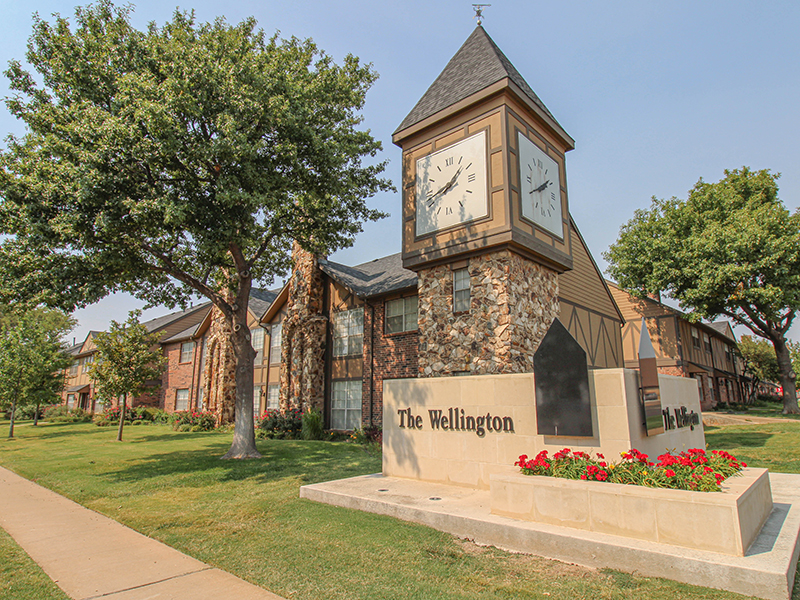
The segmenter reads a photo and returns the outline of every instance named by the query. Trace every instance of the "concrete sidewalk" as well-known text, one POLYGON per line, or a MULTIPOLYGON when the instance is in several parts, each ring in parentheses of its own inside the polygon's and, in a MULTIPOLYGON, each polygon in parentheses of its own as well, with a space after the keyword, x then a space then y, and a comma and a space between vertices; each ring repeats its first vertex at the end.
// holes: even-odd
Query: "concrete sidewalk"
POLYGON ((85 600, 100 598, 116 600, 282 600, 278 596, 190 557, 166 545, 156 541, 0 467, 0 524, 15 540, 71 598, 85 600))

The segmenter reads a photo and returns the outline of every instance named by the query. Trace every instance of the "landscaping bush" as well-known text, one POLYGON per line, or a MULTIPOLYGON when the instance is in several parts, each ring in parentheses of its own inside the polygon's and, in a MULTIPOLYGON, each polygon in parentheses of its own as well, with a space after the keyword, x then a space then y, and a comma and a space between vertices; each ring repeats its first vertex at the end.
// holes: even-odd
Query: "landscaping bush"
POLYGON ((216 419, 214 413, 207 411, 181 411, 170 414, 170 419, 173 430, 177 431, 188 432, 211 431, 216 428, 216 419))
POLYGON ((378 425, 368 425, 360 429, 356 428, 350 438, 352 442, 364 445, 375 445, 380 446, 382 443, 382 428, 378 425))
MULTIPOLYGON (((15 419, 18 420, 33 420, 37 409, 37 406, 33 404, 27 404, 29 405, 18 406, 16 410, 15 419)), ((39 419, 42 419, 45 411, 45 410, 50 407, 41 405, 38 407, 39 419)), ((10 409, 8 412, 8 418, 10 418, 10 409)))
POLYGON ((69 409, 66 405, 57 405, 46 408, 43 418, 48 421, 58 423, 89 422, 92 420, 92 415, 88 412, 78 408, 69 409))
POLYGON ((302 435, 302 421, 303 413, 298 409, 292 409, 283 413, 278 410, 268 410, 262 415, 256 418, 256 434, 258 438, 281 439, 300 439, 302 435))
POLYGON ((321 412, 310 406, 302 416, 302 423, 301 430, 302 439, 307 440, 322 440, 324 435, 323 420, 321 412))
POLYGON ((528 459, 527 455, 521 455, 516 463, 525 475, 537 475, 625 484, 643 485, 643 486, 708 492, 720 490, 720 485, 725 479, 738 473, 747 465, 726 452, 714 450, 708 455, 703 449, 691 449, 676 455, 668 453, 659 456, 657 464, 649 460, 649 456, 634 449, 622 454, 622 461, 616 464, 607 462, 602 454, 598 453, 594 459, 590 454, 565 448, 549 458, 546 450, 541 451, 534 459, 528 459))

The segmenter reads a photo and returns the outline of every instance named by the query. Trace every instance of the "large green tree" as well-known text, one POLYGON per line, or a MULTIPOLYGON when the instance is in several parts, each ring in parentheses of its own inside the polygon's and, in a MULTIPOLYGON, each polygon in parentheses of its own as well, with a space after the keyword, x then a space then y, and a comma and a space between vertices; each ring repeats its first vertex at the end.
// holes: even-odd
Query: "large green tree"
POLYGON ((37 418, 39 406, 58 401, 65 380, 63 371, 71 361, 64 351, 64 346, 61 339, 74 326, 74 321, 60 311, 49 311, 38 308, 30 311, 23 312, 0 310, 0 407, 10 407, 9 439, 14 437, 14 427, 17 407, 24 405, 34 405, 37 418))
POLYGON ((637 210, 633 218, 621 228, 619 238, 604 255, 610 264, 608 272, 623 287, 638 295, 665 291, 696 317, 713 318, 723 315, 748 328, 755 334, 770 341, 775 349, 780 381, 783 387, 784 413, 800 413, 795 393, 796 381, 786 337, 800 306, 800 213, 790 214, 778 196, 777 175, 766 170, 754 171, 744 168, 725 172, 725 177, 717 183, 706 183, 701 179, 690 192, 687 199, 653 200, 650 209, 637 210))
POLYGON ((236 362, 236 416, 232 447, 225 457, 257 457, 251 396, 254 358, 247 321, 248 295, 255 281, 266 285, 289 267, 292 240, 315 253, 350 245, 363 222, 383 216, 366 206, 366 198, 392 185, 381 177, 385 163, 368 164, 381 148, 368 131, 358 130, 365 94, 378 75, 350 54, 338 65, 309 40, 267 38, 252 18, 232 26, 222 20, 198 25, 191 13, 176 12, 171 22, 139 32, 130 25, 129 10, 104 1, 76 11, 74 30, 67 19, 58 16, 52 24, 36 16, 26 58, 38 77, 13 61, 6 72, 14 95, 6 100, 7 108, 28 127, 23 138, 11 138, 0 156, 0 232, 11 235, 0 244, 0 299, 27 299, 70 309, 90 303, 116 290, 128 291, 150 303, 177 304, 197 293, 210 299, 231 326, 231 343, 236 362))
POLYGON ((158 333, 150 334, 145 325, 138 322, 142 311, 130 311, 127 322, 121 323, 112 320, 108 331, 96 334, 93 339, 97 351, 89 369, 89 373, 94 382, 100 397, 108 406, 116 399, 119 403, 120 412, 117 441, 122 441, 128 400, 149 390, 148 382, 160 378, 166 364, 166 358, 162 355, 158 342, 160 337, 158 333))
POLYGON ((757 339, 748 335, 742 335, 737 346, 746 363, 746 369, 756 378, 761 381, 767 381, 774 382, 778 380, 780 375, 776 356, 774 348, 767 340, 761 339, 757 339))

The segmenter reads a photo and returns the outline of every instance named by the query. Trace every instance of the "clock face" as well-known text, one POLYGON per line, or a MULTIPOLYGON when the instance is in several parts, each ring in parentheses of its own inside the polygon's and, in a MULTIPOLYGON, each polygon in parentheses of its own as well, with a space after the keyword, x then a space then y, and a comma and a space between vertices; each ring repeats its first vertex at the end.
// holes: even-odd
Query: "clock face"
POLYGON ((519 131, 518 138, 520 178, 521 215, 559 238, 563 238, 563 230, 559 168, 558 163, 519 131))
POLYGON ((416 235, 419 236, 488 216, 486 154, 486 133, 482 131, 473 136, 419 159, 416 164, 416 235))

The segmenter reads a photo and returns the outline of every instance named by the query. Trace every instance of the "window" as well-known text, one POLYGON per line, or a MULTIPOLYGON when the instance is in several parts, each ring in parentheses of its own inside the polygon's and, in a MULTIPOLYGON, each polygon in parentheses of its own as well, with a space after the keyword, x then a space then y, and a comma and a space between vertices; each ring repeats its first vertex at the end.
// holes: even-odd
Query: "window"
POLYGON ((79 361, 74 359, 70 365, 69 372, 69 376, 74 376, 78 374, 79 365, 79 361))
POLYGON ((468 269, 464 268, 453 271, 453 311, 457 313, 470 311, 470 279, 468 269))
POLYGON ((700 350, 701 346, 700 341, 700 337, 699 333, 696 329, 692 328, 691 332, 692 336, 692 344, 695 349, 700 350))
POLYGON ((251 344, 256 354, 254 364, 259 365, 263 364, 263 359, 264 355, 263 351, 264 347, 264 329, 259 326, 250 330, 251 338, 251 344))
POLYGON ((180 358, 180 363, 188 363, 192 361, 193 354, 195 345, 193 341, 181 343, 180 358))
POLYGON ((200 368, 200 372, 203 373, 205 369, 206 359, 206 345, 205 340, 202 340, 201 343, 200 368))
POLYGON ((93 411, 94 413, 98 413, 103 412, 103 401, 97 396, 95 396, 94 400, 93 411))
POLYGON ((83 361, 82 373, 88 373, 89 371, 89 367, 94 361, 94 357, 95 356, 91 355, 84 358, 83 361))
POLYGON ((385 330, 387 334, 418 330, 418 296, 414 296, 385 302, 386 317, 385 330))
POLYGON ((710 339, 708 335, 709 334, 703 333, 703 340, 704 344, 705 352, 710 353, 712 352, 712 349, 710 339))
POLYGON ((176 389, 176 394, 175 411, 184 411, 188 410, 189 398, 189 389, 176 389))
POLYGON ((278 384, 268 384, 267 401, 266 410, 278 410, 280 406, 280 389, 278 384))
POLYGON ((331 425, 331 429, 348 430, 353 430, 361 425, 362 380, 353 380, 341 381, 333 381, 332 396, 331 425))
POLYGON ((726 345, 725 348, 725 356, 726 362, 731 363, 732 361, 732 351, 731 347, 726 345))
POLYGON ((333 356, 341 356, 360 355, 363 351, 363 308, 359 308, 350 310, 337 312, 333 314, 333 356))
POLYGON ((68 394, 67 397, 67 406, 70 410, 74 407, 75 403, 75 395, 73 394, 68 394))
POLYGON ((204 388, 201 386, 198 391, 197 398, 197 409, 201 411, 204 410, 204 388))
POLYGON ((281 323, 271 325, 270 346, 270 358, 269 360, 270 364, 280 364, 281 360, 282 327, 281 323))
POLYGON ((253 389, 253 409, 254 415, 259 415, 261 411, 260 404, 261 406, 261 399, 262 389, 260 385, 255 385, 253 389))

